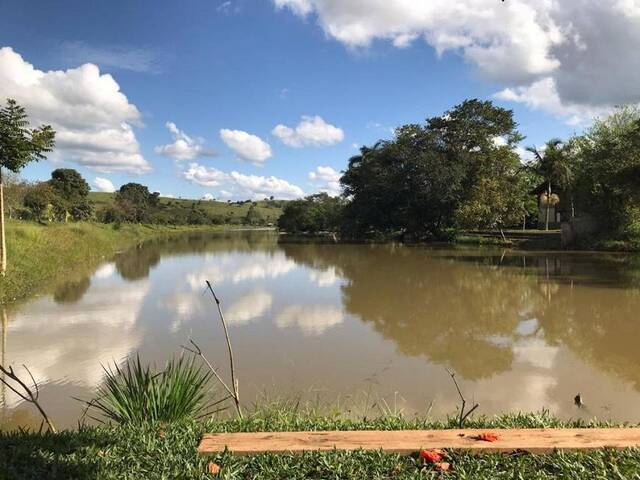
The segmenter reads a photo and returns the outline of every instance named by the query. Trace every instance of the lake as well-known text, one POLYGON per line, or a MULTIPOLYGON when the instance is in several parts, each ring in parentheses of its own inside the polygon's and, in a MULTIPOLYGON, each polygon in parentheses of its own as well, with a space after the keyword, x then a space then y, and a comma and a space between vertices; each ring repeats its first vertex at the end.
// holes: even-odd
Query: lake
MULTIPOLYGON (((298 398, 370 416, 401 411, 408 415, 428 413, 436 419, 454 412, 459 399, 446 369, 454 370, 469 401, 478 401, 480 415, 546 409, 562 417, 640 421, 640 257, 628 255, 583 253, 506 251, 490 248, 290 243, 269 232, 236 232, 163 239, 142 244, 99 266, 91 276, 57 285, 53 294, 35 298, 2 311, 2 363, 17 366, 27 363, 41 386, 41 402, 60 427, 75 427, 83 407, 75 398, 90 399, 106 365, 138 352, 145 361, 161 364, 194 337, 212 361, 226 368, 227 353, 215 305, 205 289, 205 279, 213 283, 229 323, 243 402, 249 406, 258 399, 298 398), (580 391, 586 407, 578 410, 572 400, 580 391)), ((4 389, 0 420, 4 427, 40 425, 37 411, 4 389)))

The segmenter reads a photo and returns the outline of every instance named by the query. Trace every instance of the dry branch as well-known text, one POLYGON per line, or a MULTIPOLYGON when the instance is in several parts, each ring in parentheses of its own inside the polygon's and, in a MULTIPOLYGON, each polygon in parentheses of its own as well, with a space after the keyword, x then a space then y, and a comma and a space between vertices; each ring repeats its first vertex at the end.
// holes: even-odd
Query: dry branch
POLYGON ((460 429, 464 428, 464 423, 469 416, 479 407, 479 403, 475 403, 466 413, 465 411, 467 402, 463 394, 455 377, 455 373, 448 369, 446 369, 447 373, 451 376, 459 396, 461 400, 461 406, 459 415, 458 420, 458 424, 460 429))
POLYGON ((219 316, 224 332, 229 356, 229 360, 231 379, 231 388, 220 375, 217 368, 214 367, 204 354, 201 349, 193 339, 188 340, 193 348, 182 345, 182 348, 200 357, 205 364, 234 401, 235 407, 239 418, 243 418, 242 408, 241 407, 239 393, 239 383, 236 375, 234 357, 227 326, 221 306, 221 301, 217 296, 210 282, 206 281, 207 288, 211 293, 216 304, 219 316))
POLYGON ((40 404, 39 399, 39 387, 32 374, 26 365, 23 365, 33 384, 33 389, 31 388, 23 381, 19 377, 10 365, 7 369, 0 363, 0 372, 4 375, 0 377, 0 381, 23 400, 34 405, 42 416, 48 427, 51 432, 58 433, 53 423, 40 404), (10 384, 9 380, 13 381, 18 386, 10 384))

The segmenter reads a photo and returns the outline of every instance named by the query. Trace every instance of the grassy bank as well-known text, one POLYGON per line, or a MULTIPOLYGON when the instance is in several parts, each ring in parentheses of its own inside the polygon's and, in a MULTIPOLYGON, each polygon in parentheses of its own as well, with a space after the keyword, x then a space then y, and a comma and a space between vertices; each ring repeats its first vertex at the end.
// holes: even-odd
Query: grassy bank
MULTIPOLYGON (((269 200, 234 202, 207 200, 200 200, 159 197, 159 203, 168 218, 174 219, 185 218, 192 209, 198 209, 211 219, 217 219, 218 223, 241 225, 249 210, 253 205, 264 225, 274 225, 282 213, 282 207, 288 202, 281 200, 269 200)), ((115 194, 102 192, 89 192, 89 198, 94 204, 97 210, 109 206, 113 206, 115 202, 115 194)))
POLYGON ((225 227, 171 226, 122 224, 119 228, 107 224, 87 223, 52 224, 42 225, 34 222, 8 221, 7 228, 8 269, 5 279, 0 278, 0 304, 8 303, 35 293, 44 292, 53 287, 56 279, 72 280, 76 276, 85 275, 102 260, 113 256, 116 252, 143 240, 165 235, 173 235, 187 232, 220 230, 225 227))
MULTIPOLYGON (((453 428, 455 422, 435 422, 418 419, 410 420, 394 416, 365 421, 348 420, 340 416, 319 416, 310 412, 300 413, 295 409, 276 406, 262 409, 243 420, 210 420, 203 422, 189 421, 169 425, 151 424, 140 427, 87 427, 54 435, 22 432, 0 433, 0 478, 15 479, 117 479, 125 478, 164 479, 249 478, 274 479, 377 479, 442 478, 461 479, 514 478, 541 479, 562 478, 583 479, 637 478, 640 473, 640 451, 634 449, 620 452, 607 450, 585 453, 556 453, 544 455, 516 454, 475 455, 462 452, 448 452, 447 460, 453 466, 449 472, 440 474, 422 465, 415 457, 375 452, 332 452, 285 455, 266 454, 248 457, 234 457, 228 454, 197 456, 196 447, 203 432, 249 431, 453 428), (213 461, 222 468, 219 476, 209 475, 207 465, 213 461)), ((591 426, 583 423, 563 423, 543 413, 505 416, 468 422, 467 426, 482 428, 591 426)))

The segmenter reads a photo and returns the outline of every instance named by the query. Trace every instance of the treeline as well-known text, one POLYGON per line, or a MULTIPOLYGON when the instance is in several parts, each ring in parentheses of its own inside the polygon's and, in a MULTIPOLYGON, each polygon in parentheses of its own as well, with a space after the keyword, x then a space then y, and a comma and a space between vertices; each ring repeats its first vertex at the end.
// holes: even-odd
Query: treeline
POLYGON ((14 174, 5 179, 5 199, 7 211, 9 218, 28 219, 40 221, 72 221, 88 220, 94 216, 94 206, 89 198, 90 187, 83 177, 74 169, 57 169, 52 172, 50 181, 30 183, 21 180, 14 174))
POLYGON ((362 147, 359 154, 351 158, 340 180, 344 191, 340 199, 318 194, 288 205, 277 223, 284 231, 316 233, 322 231, 339 232, 346 237, 401 236, 416 239, 440 239, 454 237, 459 230, 478 229, 494 230, 537 225, 540 217, 547 211, 546 227, 558 219, 549 217, 549 212, 558 212, 562 220, 589 219, 600 235, 625 240, 640 239, 640 113, 634 108, 621 108, 606 119, 596 120, 585 133, 563 142, 553 138, 542 148, 529 147, 531 160, 523 163, 517 148, 524 137, 518 130, 512 111, 498 107, 489 101, 468 100, 439 116, 427 119, 425 125, 411 124, 397 128, 393 139, 362 147))
POLYGON ((161 199, 159 192, 151 192, 146 185, 135 183, 127 183, 105 201, 97 203, 92 201, 89 186, 85 179, 74 169, 57 169, 52 172, 50 181, 32 183, 21 180, 15 175, 5 176, 5 203, 9 218, 46 222, 59 221, 93 221, 116 224, 125 223, 138 223, 172 225, 207 225, 232 224, 254 226, 264 226, 273 225, 283 203, 277 200, 265 199, 260 207, 257 201, 228 202, 218 214, 209 207, 214 202, 202 200, 161 199), (273 210, 273 214, 263 214, 269 210, 273 210))

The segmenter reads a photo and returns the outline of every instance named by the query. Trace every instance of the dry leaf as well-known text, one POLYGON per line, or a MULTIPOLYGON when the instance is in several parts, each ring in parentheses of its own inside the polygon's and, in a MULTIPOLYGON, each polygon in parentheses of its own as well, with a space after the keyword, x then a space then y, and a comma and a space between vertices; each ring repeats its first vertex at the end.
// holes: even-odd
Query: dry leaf
POLYGON ((425 463, 436 463, 441 461, 443 457, 444 453, 442 450, 420 450, 420 458, 422 458, 425 463))
POLYGON ((435 463, 434 466, 435 470, 442 472, 449 471, 451 467, 451 464, 447 462, 437 462, 439 463, 435 463))
POLYGON ((497 441, 499 437, 496 433, 490 432, 486 432, 478 435, 477 439, 482 441, 493 442, 497 441))
POLYGON ((213 462, 209 462, 208 465, 208 472, 213 475, 217 475, 221 471, 221 467, 217 464, 213 462))

